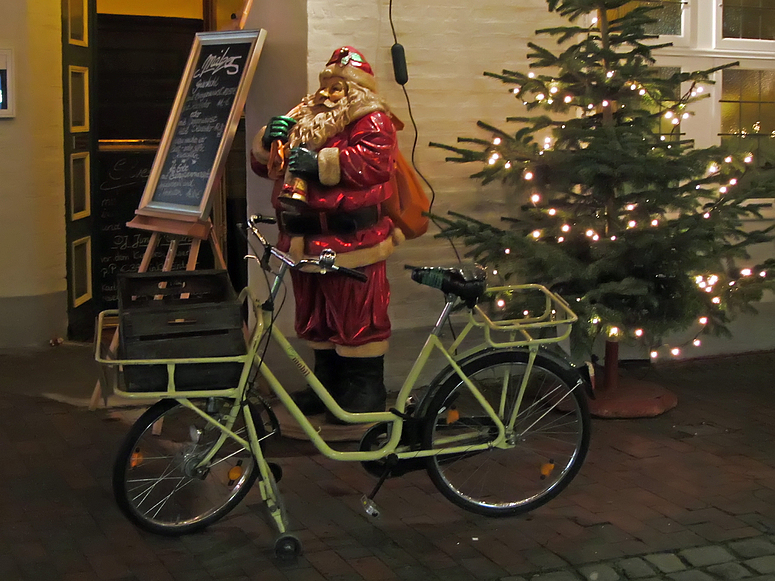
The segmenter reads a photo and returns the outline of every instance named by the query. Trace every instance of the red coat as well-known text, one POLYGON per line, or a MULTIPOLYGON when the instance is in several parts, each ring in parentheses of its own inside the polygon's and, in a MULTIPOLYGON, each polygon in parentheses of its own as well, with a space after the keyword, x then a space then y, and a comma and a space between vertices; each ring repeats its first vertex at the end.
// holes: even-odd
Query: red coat
MULTIPOLYGON (((323 185, 315 181, 308 182, 307 199, 310 209, 322 211, 350 211, 373 205, 378 205, 392 195, 392 188, 389 181, 394 167, 394 153, 397 145, 396 130, 388 114, 382 111, 374 111, 352 122, 344 131, 328 140, 319 151, 320 174, 331 171, 324 165, 338 165, 339 182, 333 185, 323 185)), ((390 245, 390 252, 364 253, 357 265, 348 260, 348 266, 359 266, 376 262, 387 257, 392 250, 393 223, 387 216, 381 216, 379 221, 372 227, 345 235, 326 234, 304 236, 304 254, 318 256, 323 249, 330 248, 340 254, 380 247, 384 251, 390 245)), ((266 167, 251 154, 251 164, 257 174, 267 177, 266 167)), ((282 185, 278 179, 272 194, 272 203, 277 211, 281 208, 278 198, 282 185)), ((290 243, 288 235, 281 234, 277 247, 287 249, 290 243)))

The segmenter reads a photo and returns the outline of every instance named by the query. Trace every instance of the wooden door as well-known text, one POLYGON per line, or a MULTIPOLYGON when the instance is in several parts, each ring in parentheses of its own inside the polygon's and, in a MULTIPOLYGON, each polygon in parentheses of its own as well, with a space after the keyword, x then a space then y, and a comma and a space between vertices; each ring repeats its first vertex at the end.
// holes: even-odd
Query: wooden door
MULTIPOLYGON (((98 170, 94 192, 96 204, 99 208, 94 220, 95 251, 97 266, 95 272, 96 305, 99 310, 117 307, 117 275, 137 271, 150 237, 149 232, 126 227, 127 222, 133 219, 143 193, 177 90, 195 34, 203 29, 203 20, 179 18, 108 14, 99 13, 97 17, 96 36, 97 43, 96 66, 99 80, 96 107, 98 146, 97 160, 98 170)), ((174 265, 175 269, 186 267, 188 244, 181 243, 174 265)), ((155 254, 149 270, 161 269, 167 249, 163 244, 155 254)))
POLYGON ((77 340, 88 340, 92 338, 95 312, 94 305, 93 277, 94 263, 92 186, 95 161, 96 141, 94 137, 94 48, 95 0, 62 0, 63 37, 62 42, 63 85, 65 204, 66 226, 68 306, 68 337, 77 340))

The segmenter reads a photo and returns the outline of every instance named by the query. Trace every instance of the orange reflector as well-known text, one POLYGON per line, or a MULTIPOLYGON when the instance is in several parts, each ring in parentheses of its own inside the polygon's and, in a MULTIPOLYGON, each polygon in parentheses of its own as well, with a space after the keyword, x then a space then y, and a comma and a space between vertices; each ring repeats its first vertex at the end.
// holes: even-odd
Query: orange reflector
POLYGON ((542 464, 540 470, 542 480, 543 479, 549 476, 553 471, 555 467, 554 463, 550 461, 549 463, 542 464))
POLYGON ((241 466, 235 466, 230 469, 228 473, 228 477, 230 481, 235 481, 239 479, 243 474, 243 470, 241 466))
POLYGON ((131 455, 130 464, 131 468, 135 468, 143 462, 143 456, 138 447, 131 455))
POLYGON ((450 408, 447 412, 446 422, 447 424, 451 424, 459 420, 460 419, 460 415, 458 411, 454 408, 450 408))

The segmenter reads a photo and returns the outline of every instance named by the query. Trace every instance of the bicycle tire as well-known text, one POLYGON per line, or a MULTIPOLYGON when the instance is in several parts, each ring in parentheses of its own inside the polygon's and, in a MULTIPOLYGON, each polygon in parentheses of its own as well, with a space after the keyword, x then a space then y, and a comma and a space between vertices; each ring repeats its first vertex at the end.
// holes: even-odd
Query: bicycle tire
MULTIPOLYGON (((493 447, 486 450, 428 457, 427 471, 436 488, 453 503, 474 513, 496 517, 516 515, 531 511, 557 496, 579 472, 589 448, 591 420, 584 388, 571 368, 566 368, 540 353, 536 357, 512 433, 507 433, 509 445, 503 448, 493 447)), ((427 449, 445 447, 442 439, 449 439, 449 447, 493 441, 497 435, 496 425, 457 374, 450 368, 439 375, 444 378, 426 406, 422 445, 427 449)), ((460 367, 481 392, 499 417, 509 417, 526 368, 529 354, 526 350, 504 350, 489 351, 465 360, 460 367), (502 413, 499 396, 505 384, 507 390, 502 413)))
MULTIPOLYGON (((259 474, 255 459, 251 452, 229 437, 205 468, 196 470, 196 465, 211 449, 221 432, 192 410, 171 399, 163 399, 146 410, 134 424, 119 449, 113 467, 113 492, 119 508, 128 519, 143 530, 160 535, 176 536, 200 531, 227 514, 243 499, 259 474), (161 434, 153 434, 154 427, 160 419, 161 434)), ((241 410, 232 430, 243 438, 248 439, 241 410)), ((252 404, 248 405, 260 437, 264 429, 259 415, 252 404)), ((203 410, 206 401, 192 401, 203 410)), ((227 402, 229 407, 233 400, 223 400, 227 402)))

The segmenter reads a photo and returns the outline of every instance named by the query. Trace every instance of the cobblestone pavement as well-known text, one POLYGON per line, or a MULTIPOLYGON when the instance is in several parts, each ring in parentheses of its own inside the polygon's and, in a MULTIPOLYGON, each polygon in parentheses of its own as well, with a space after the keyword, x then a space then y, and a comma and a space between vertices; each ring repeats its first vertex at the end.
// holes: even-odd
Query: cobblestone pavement
MULTIPOLYGON (((163 538, 138 531, 121 516, 111 495, 110 472, 114 452, 128 429, 127 413, 95 412, 0 387, 0 581, 183 580, 449 580, 602 581, 667 579, 677 581, 775 579, 775 392, 772 388, 775 353, 762 353, 658 367, 647 375, 678 394, 679 407, 657 418, 636 420, 594 420, 591 453, 579 475, 560 496, 527 516, 493 520, 464 512, 442 498, 423 471, 387 481, 377 498, 383 517, 372 521, 361 510, 359 497, 375 482, 359 465, 333 462, 315 453, 308 443, 279 439, 267 451, 283 468, 281 485, 291 529, 304 543, 304 555, 294 563, 279 563, 272 554, 275 537, 255 488, 235 511, 203 533, 179 538, 163 538)), ((14 357, 0 355, 0 378, 28 372, 14 357)), ((64 371, 53 367, 47 370, 53 383, 64 371)))

